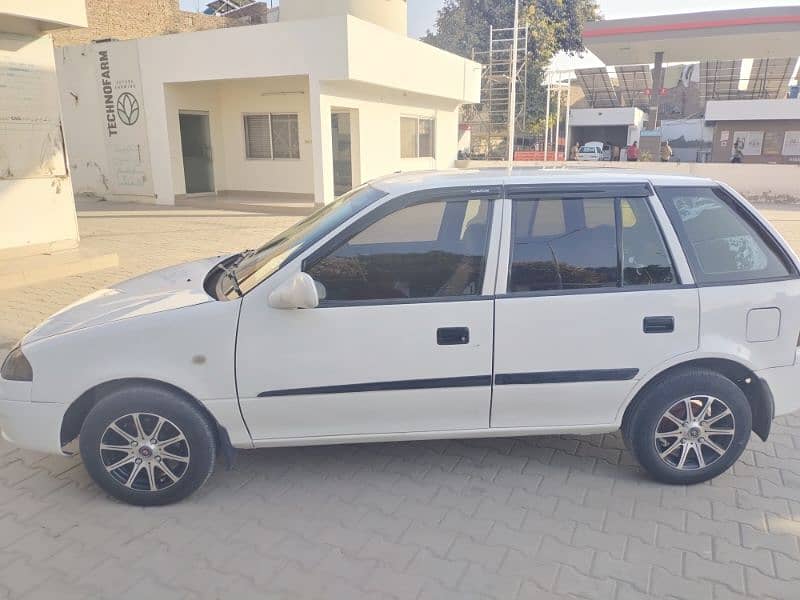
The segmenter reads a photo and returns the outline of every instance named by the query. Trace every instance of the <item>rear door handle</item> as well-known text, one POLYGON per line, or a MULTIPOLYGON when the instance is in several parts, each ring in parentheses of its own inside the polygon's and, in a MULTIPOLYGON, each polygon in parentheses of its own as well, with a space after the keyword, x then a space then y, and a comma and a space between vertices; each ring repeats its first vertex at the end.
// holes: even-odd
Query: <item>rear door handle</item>
POLYGON ((651 317, 645 317, 643 323, 643 330, 645 334, 656 333, 672 333, 675 329, 675 319, 671 316, 655 316, 651 317))
POLYGON ((470 339, 469 328, 465 327, 453 327, 449 328, 439 328, 437 331, 437 344, 442 346, 461 345, 468 344, 470 339))

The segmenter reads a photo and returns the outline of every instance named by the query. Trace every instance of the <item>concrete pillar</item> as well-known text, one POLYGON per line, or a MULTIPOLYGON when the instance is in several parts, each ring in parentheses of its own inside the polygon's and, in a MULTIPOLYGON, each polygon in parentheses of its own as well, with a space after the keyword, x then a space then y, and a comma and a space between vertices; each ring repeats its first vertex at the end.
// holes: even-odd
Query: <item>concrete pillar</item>
POLYGON ((663 65, 664 59, 664 52, 656 52, 655 57, 653 75, 653 86, 648 117, 648 128, 652 130, 660 126, 659 103, 660 105, 660 93, 664 83, 664 69, 663 65))
MULTIPOLYGON (((166 95, 167 91, 162 83, 154 81, 149 84, 158 90, 144 95, 145 113, 147 117, 147 133, 149 144, 151 167, 151 175, 156 204, 163 205, 175 205, 175 198, 173 180, 171 152, 181 152, 180 147, 176 149, 170 148, 169 127, 166 104, 166 95)), ((143 70, 143 77, 145 77, 146 70, 143 70)), ((146 87, 148 82, 144 81, 146 87)))
POLYGON ((316 205, 322 205, 332 202, 335 198, 334 192, 331 108, 330 100, 322 94, 321 85, 319 81, 312 78, 309 82, 309 93, 313 167, 314 179, 314 200, 316 205))

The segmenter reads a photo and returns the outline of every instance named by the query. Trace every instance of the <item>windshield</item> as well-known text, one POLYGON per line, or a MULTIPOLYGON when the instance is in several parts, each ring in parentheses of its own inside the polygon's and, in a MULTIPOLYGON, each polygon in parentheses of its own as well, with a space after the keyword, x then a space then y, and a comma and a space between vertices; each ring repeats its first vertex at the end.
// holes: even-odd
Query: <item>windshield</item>
MULTIPOLYGON (((256 250, 245 252, 239 262, 232 267, 242 293, 247 292, 269 277, 303 251, 366 207, 388 194, 384 191, 365 185, 351 191, 302 220, 256 250)), ((227 296, 236 291, 231 277, 223 277, 222 291, 227 296)))
POLYGON ((595 153, 597 150, 597 148, 592 146, 585 146, 581 148, 580 148, 579 152, 584 153, 595 153))

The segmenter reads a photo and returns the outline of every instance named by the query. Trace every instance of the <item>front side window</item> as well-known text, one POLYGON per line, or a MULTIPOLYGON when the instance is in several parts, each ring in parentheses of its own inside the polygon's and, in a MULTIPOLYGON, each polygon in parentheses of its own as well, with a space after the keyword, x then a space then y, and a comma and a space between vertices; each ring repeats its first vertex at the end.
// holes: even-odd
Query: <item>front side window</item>
POLYGON ((673 267, 664 242, 646 198, 564 198, 514 199, 512 214, 512 241, 508 293, 580 290, 673 284, 675 280, 673 267))
POLYGON ((697 283, 714 283, 737 282, 786 277, 791 271, 786 259, 775 244, 764 231, 759 230, 754 220, 743 212, 721 189, 703 187, 664 187, 657 190, 683 242, 697 283))
POLYGON ((386 215, 359 232, 325 256, 309 264, 305 271, 324 288, 326 302, 381 301, 477 296, 481 294, 486 263, 491 217, 491 201, 482 199, 445 199, 414 204, 386 215))
POLYGON ((273 160, 278 159, 300 159, 298 114, 249 114, 244 116, 245 146, 247 159, 273 160))
POLYGON ((435 144, 435 129, 434 120, 429 118, 407 117, 401 117, 401 158, 433 158, 435 154, 434 150, 435 144))

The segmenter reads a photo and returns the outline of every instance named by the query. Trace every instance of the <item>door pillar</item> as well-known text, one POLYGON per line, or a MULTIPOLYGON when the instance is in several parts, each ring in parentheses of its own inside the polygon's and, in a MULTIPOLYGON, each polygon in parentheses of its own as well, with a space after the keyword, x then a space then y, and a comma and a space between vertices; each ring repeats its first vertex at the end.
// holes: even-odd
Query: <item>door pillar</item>
POLYGON ((332 202, 335 198, 334 189, 332 139, 331 112, 331 104, 328 98, 322 94, 320 82, 312 78, 309 83, 312 154, 314 181, 314 203, 319 206, 332 202))

